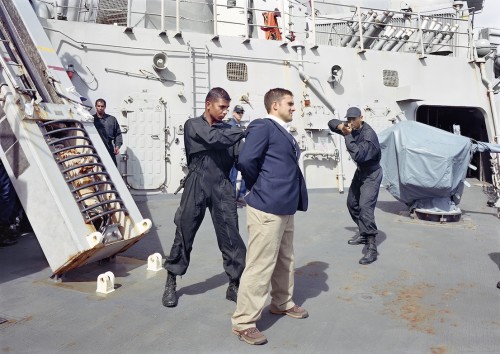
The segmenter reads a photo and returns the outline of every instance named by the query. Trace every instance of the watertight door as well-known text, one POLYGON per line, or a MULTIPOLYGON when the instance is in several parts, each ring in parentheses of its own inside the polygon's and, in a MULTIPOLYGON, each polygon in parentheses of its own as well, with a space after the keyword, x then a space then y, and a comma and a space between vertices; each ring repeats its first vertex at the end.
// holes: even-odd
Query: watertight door
POLYGON ((166 105, 160 102, 158 96, 149 95, 141 93, 133 96, 128 101, 129 103, 126 108, 127 114, 128 130, 126 134, 127 150, 126 149, 127 159, 126 181, 133 190, 157 190, 162 188, 165 183, 166 177, 165 145, 166 129, 166 105))

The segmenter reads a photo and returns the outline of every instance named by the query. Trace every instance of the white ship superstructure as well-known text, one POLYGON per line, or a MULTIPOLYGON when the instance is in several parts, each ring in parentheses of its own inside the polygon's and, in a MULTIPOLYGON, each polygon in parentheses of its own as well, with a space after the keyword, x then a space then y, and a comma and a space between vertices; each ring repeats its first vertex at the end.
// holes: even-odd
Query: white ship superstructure
MULTIPOLYGON (((498 133, 498 114, 486 81, 494 82, 495 51, 487 47, 488 56, 478 57, 472 25, 474 13, 482 8, 483 1, 369 1, 317 2, 244 0, 207 2, 203 1, 120 1, 116 0, 86 1, 67 0, 55 2, 58 6, 37 2, 35 7, 55 50, 68 70, 74 71, 73 84, 89 106, 101 96, 109 102, 108 112, 117 117, 125 133, 125 144, 121 151, 119 169, 132 191, 174 191, 185 172, 186 163, 183 150, 182 127, 186 118, 202 114, 205 96, 210 87, 223 86, 233 98, 232 105, 244 105, 247 122, 264 116, 263 95, 271 87, 285 87, 294 91, 297 107, 292 129, 304 153, 301 163, 309 188, 337 188, 343 190, 354 170, 340 139, 328 133, 327 122, 334 117, 342 117, 347 107, 355 105, 365 109, 365 120, 379 131, 401 120, 415 120, 451 131, 458 125, 462 134, 481 141, 493 141, 498 133)), ((474 158, 479 179, 491 181, 490 156, 485 154, 474 158)))
MULTIPOLYGON (((272 87, 284 87, 294 91, 297 108, 291 130, 303 150, 301 164, 309 190, 309 211, 295 214, 295 301, 311 313, 305 322, 276 317, 264 310, 258 325, 271 339, 264 352, 309 353, 489 353, 498 352, 498 274, 500 267, 498 212, 481 192, 490 181, 498 194, 498 156, 485 153, 474 155, 467 182, 472 186, 463 193, 463 217, 457 222, 431 222, 411 218, 406 206, 382 188, 377 204, 379 261, 367 267, 355 262, 366 249, 345 244, 356 231, 345 205, 347 187, 355 168, 341 138, 331 135, 326 124, 332 117, 341 118, 350 105, 364 109, 366 121, 377 130, 418 125, 404 120, 417 121, 480 141, 498 143, 499 79, 499 29, 473 30, 474 15, 484 7, 484 0, 393 0, 339 1, 335 3, 264 0, 165 0, 0 0, 0 156, 35 232, 25 232, 15 245, 0 248, 0 324, 2 352, 29 353, 157 353, 229 353, 253 351, 232 334, 228 320, 235 304, 224 299, 227 282, 208 216, 199 228, 190 273, 178 278, 180 305, 177 309, 162 308, 160 300, 167 272, 159 267, 173 243, 173 221, 180 198, 172 195, 187 170, 182 138, 184 121, 203 112, 205 94, 211 87, 222 86, 234 97, 230 106, 243 105, 245 123, 264 116, 263 94, 272 87), (97 98, 107 99, 107 112, 117 117, 126 138, 115 167, 93 124, 89 111, 97 98), (51 275, 64 282, 49 281, 51 275)), ((247 240, 246 211, 238 208, 240 235, 247 240)), ((438 139, 429 132, 433 145, 438 139)))

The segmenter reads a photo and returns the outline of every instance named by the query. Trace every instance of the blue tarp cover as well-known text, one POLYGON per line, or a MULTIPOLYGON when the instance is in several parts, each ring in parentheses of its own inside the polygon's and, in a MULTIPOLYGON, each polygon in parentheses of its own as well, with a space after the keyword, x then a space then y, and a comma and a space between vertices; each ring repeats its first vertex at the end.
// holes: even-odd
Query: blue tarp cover
POLYGON ((382 183, 394 197, 412 208, 419 207, 417 202, 437 198, 443 202, 451 201, 458 205, 460 196, 463 190, 463 184, 472 154, 472 143, 469 138, 452 134, 437 128, 413 121, 403 121, 383 131, 378 135, 382 151, 382 158, 381 163, 384 175, 382 183))

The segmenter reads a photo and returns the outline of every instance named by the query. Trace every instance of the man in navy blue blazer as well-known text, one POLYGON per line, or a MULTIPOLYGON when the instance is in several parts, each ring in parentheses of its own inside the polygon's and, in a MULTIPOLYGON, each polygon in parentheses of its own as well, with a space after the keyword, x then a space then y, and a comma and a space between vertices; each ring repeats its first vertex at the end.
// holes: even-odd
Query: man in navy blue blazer
POLYGON ((292 298, 294 286, 294 253, 293 249, 294 215, 297 210, 306 211, 308 206, 308 197, 305 181, 298 165, 300 150, 296 141, 288 129, 295 109, 293 95, 288 89, 276 88, 267 92, 264 98, 264 102, 268 115, 263 119, 254 120, 247 128, 244 145, 239 156, 238 165, 249 191, 245 198, 247 205, 247 224, 249 236, 246 260, 246 266, 240 281, 236 310, 232 317, 232 332, 249 344, 264 344, 268 340, 256 327, 256 322, 260 317, 271 287, 271 298, 270 313, 280 315, 287 315, 293 318, 307 318, 308 312, 295 304, 292 298))

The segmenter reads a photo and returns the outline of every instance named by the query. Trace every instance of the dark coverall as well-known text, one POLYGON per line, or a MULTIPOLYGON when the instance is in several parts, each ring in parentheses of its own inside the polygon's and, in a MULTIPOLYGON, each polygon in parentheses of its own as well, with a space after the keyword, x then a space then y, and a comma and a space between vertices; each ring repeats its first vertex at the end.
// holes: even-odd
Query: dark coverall
POLYGON ((106 113, 103 118, 97 117, 97 114, 94 114, 94 125, 106 147, 115 164, 117 164, 116 156, 114 152, 114 146, 119 147, 123 145, 122 133, 119 125, 116 118, 106 113))
MULTIPOLYGON (((350 135, 344 136, 347 149, 351 157, 357 165, 357 169, 355 173, 349 189, 347 200, 347 206, 350 214, 354 222, 358 225, 361 236, 376 236, 378 232, 375 221, 374 212, 383 175, 382 169, 379 163, 381 156, 381 151, 378 139, 376 134, 369 124, 364 122, 359 130, 353 130, 350 135)), ((341 130, 337 130, 337 126, 344 122, 333 118, 328 124, 331 131, 343 135, 341 130)))
POLYGON ((16 217, 20 216, 20 213, 22 209, 13 185, 1 160, 0 161, 0 244, 3 244, 4 240, 13 236, 10 226, 16 224, 16 217))
POLYGON ((19 213, 20 206, 15 189, 1 160, 0 161, 0 225, 10 225, 14 223, 16 217, 19 213))
MULTIPOLYGON (((238 170, 235 165, 233 166, 230 171, 230 180, 236 190, 236 188, 238 170)), ((246 193, 246 186, 244 181, 242 177, 240 183, 240 188, 237 195, 236 196, 237 200, 244 197, 246 193)), ((234 126, 241 127, 241 123, 237 122, 236 119, 233 118, 228 121, 228 125, 234 126)))
POLYGON ((176 227, 175 238, 170 253, 165 262, 165 269, 176 275, 182 275, 186 273, 190 260, 190 255, 195 236, 204 218, 206 208, 209 208, 216 233, 218 245, 223 257, 223 266, 231 282, 238 283, 245 266, 246 247, 239 233, 237 211, 233 187, 229 179, 229 173, 235 161, 236 152, 238 143, 243 137, 243 132, 241 128, 231 126, 222 122, 218 122, 210 126, 203 116, 188 119, 184 126, 184 141, 189 171, 185 181, 184 190, 174 220, 176 227))

